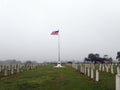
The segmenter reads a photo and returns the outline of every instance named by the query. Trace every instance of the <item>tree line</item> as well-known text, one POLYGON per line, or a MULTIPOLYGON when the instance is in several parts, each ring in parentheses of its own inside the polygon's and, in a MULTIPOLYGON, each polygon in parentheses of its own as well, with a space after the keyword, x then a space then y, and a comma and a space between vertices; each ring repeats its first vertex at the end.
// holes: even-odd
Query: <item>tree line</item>
MULTIPOLYGON (((91 53, 87 55, 89 56, 87 57, 85 57, 84 62, 95 63, 112 63, 113 61, 112 57, 107 56, 109 55, 104 55, 103 57, 99 56, 101 55, 97 53, 95 54, 91 53)), ((119 63, 120 61, 120 52, 117 52, 117 54, 116 58, 119 63)))

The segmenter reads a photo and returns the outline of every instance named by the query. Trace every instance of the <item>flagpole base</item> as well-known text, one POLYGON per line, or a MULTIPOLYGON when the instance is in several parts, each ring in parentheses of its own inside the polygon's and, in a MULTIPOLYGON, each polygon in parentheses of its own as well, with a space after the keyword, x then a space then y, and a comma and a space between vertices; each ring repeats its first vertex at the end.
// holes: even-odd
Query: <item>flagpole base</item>
POLYGON ((59 68, 64 67, 60 64, 56 64, 58 65, 54 67, 59 68))

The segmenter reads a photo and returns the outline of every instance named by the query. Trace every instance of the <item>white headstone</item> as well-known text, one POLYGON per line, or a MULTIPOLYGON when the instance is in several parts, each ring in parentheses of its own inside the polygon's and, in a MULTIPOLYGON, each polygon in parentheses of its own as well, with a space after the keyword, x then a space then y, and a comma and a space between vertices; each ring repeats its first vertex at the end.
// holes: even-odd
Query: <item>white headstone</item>
POLYGON ((82 68, 82 73, 84 73, 84 65, 82 68))
POLYGON ((14 68, 12 66, 11 70, 11 74, 14 74, 14 68))
POLYGON ((110 64, 108 64, 108 69, 110 69, 110 64))
POLYGON ((83 69, 81 68, 83 68, 81 64, 80 70, 81 74, 83 69))
POLYGON ((99 66, 99 71, 101 71, 101 63, 99 66))
POLYGON ((8 65, 8 70, 12 69, 11 68, 11 65, 8 65))
POLYGON ((92 68, 91 69, 91 79, 95 78, 94 77, 94 72, 92 68))
POLYGON ((5 68, 4 64, 3 66, 2 64, 2 70, 6 69, 5 68))
POLYGON ((87 71, 88 69, 88 73, 87 73, 89 78, 90 74, 90 68, 88 67, 87 71))
POLYGON ((86 65, 84 68, 84 73, 86 76, 86 65))
POLYGON ((14 66, 15 71, 17 68, 16 67, 16 63, 14 66))
POLYGON ((118 65, 117 70, 117 74, 120 74, 120 69, 118 65))
POLYGON ((106 72, 109 72, 108 66, 106 66, 106 72))
POLYGON ((2 67, 0 65, 0 73, 2 71, 2 67))
POLYGON ((96 81, 99 81, 99 73, 97 69, 96 72, 96 81))
POLYGON ((116 90, 120 90, 120 74, 117 74, 116 77, 116 90))
MULTIPOLYGON (((75 67, 76 69, 77 70, 78 70, 78 66, 77 63, 75 67)), ((32 64, 32 68, 33 70, 33 66, 32 64)))
POLYGON ((4 72, 4 76, 7 76, 8 75, 7 68, 5 68, 4 72))
POLYGON ((102 66, 102 71, 104 71, 104 63, 102 66))
POLYGON ((18 74, 20 70, 19 69, 19 65, 17 68, 17 69, 18 74))
POLYGON ((113 67, 113 65, 111 65, 111 73, 114 74, 113 67))

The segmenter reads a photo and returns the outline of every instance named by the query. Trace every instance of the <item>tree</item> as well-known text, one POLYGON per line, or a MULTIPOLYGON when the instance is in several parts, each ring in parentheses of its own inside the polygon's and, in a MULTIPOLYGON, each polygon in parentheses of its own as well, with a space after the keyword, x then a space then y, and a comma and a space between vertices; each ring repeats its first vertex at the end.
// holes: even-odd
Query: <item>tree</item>
POLYGON ((120 63, 120 61, 120 51, 118 52, 117 53, 116 60, 117 58, 120 63))
POLYGON ((84 61, 86 62, 99 63, 111 63, 112 62, 112 58, 108 58, 108 55, 104 55, 103 57, 99 57, 101 56, 97 53, 95 54, 91 53, 87 55, 89 56, 85 58, 84 61))
POLYGON ((97 52, 95 55, 96 58, 100 58, 100 56, 97 52))
POLYGON ((102 57, 108 59, 108 55, 105 55, 102 57))

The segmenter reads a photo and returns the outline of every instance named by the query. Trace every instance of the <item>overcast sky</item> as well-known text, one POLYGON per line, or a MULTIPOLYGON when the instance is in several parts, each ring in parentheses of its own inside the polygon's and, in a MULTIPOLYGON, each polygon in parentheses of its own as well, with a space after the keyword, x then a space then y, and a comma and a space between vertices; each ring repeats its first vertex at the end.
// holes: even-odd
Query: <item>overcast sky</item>
POLYGON ((60 30, 61 55, 61 60, 79 60, 83 61, 84 57, 88 56, 89 53, 99 53, 101 57, 106 54, 110 56, 114 59, 115 59, 117 51, 119 51, 120 49, 120 40, 119 42, 120 34, 120 0, 0 0, 0 60, 10 59, 25 60, 49 61, 53 61, 57 60, 57 50, 58 52, 57 43, 58 38, 59 37, 50 35, 51 32, 55 30, 60 30))

